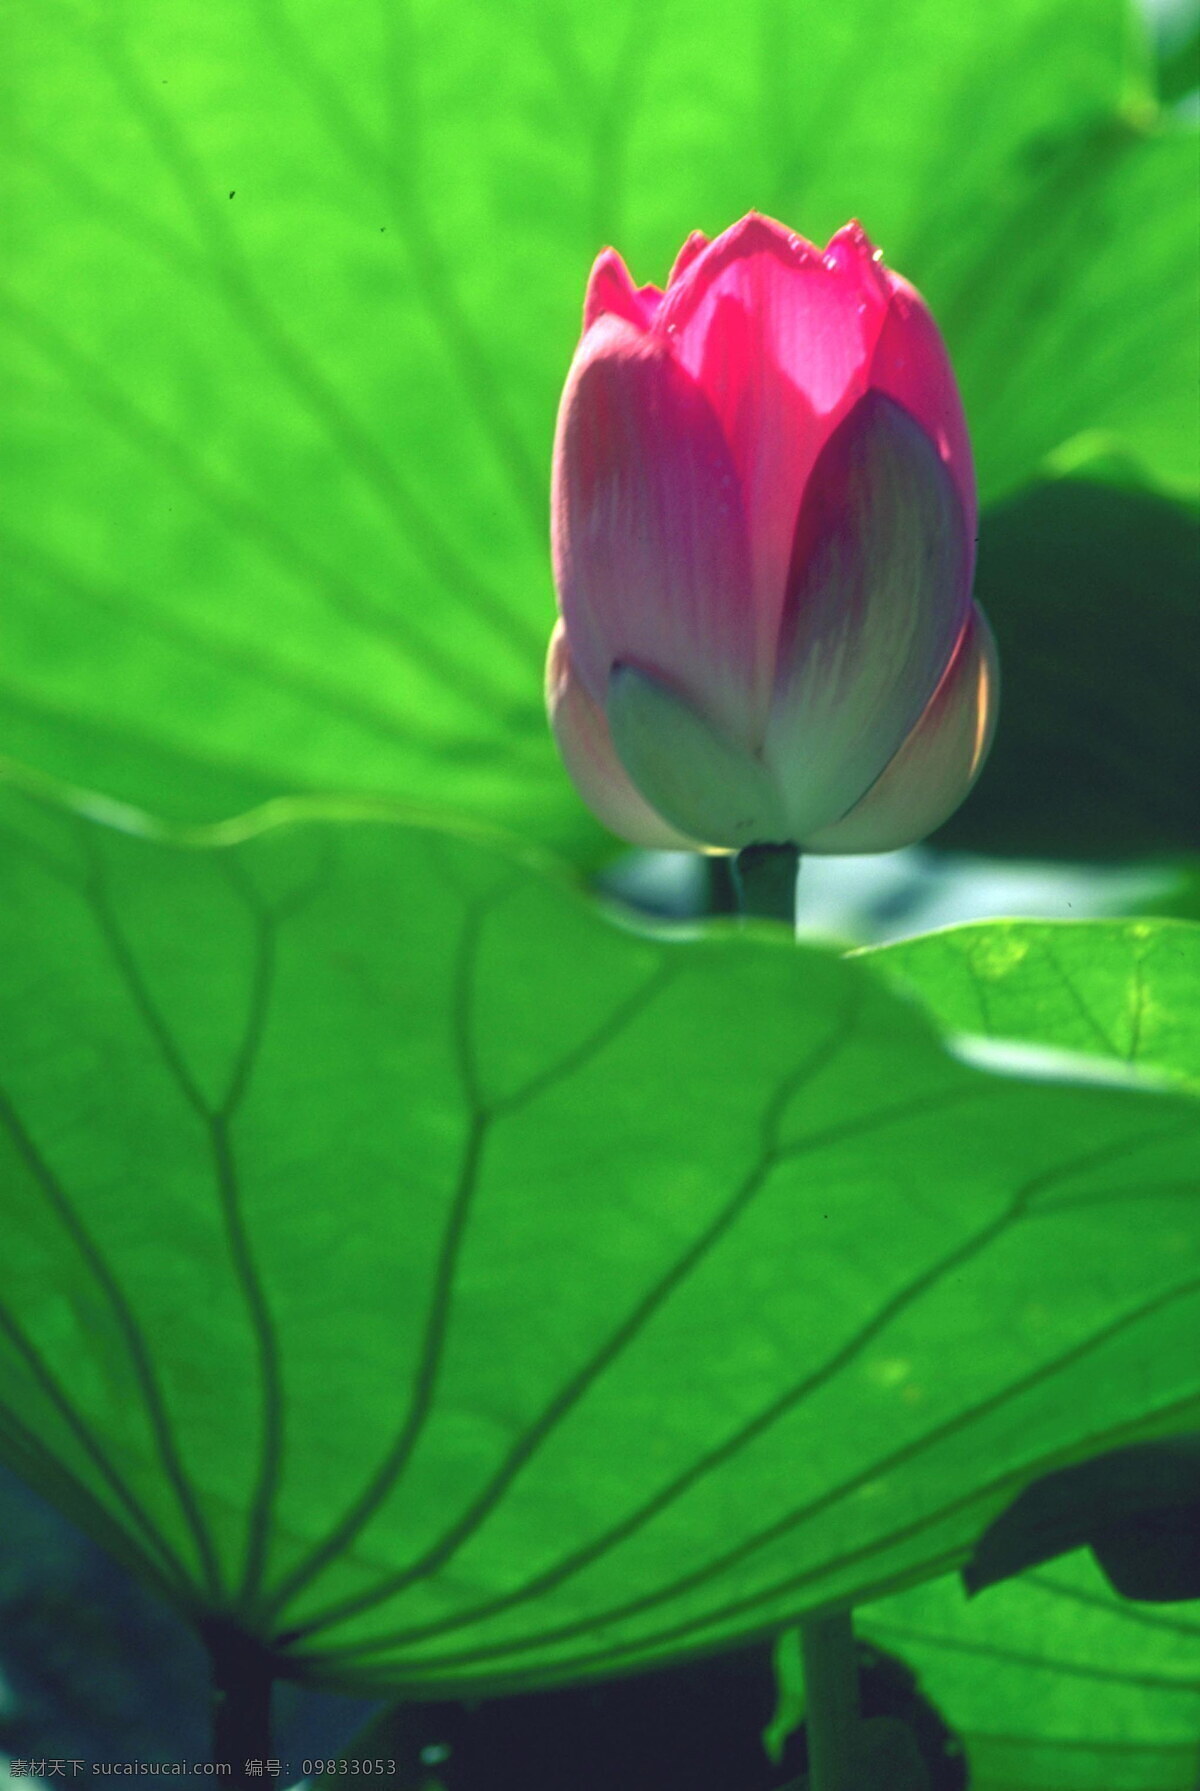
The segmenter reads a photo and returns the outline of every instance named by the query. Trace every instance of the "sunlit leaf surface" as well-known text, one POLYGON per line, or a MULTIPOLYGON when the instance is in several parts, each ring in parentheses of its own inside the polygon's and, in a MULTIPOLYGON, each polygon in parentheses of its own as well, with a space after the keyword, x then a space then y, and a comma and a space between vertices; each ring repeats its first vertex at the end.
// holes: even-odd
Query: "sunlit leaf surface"
POLYGON ((1057 922, 1005 920, 964 925, 897 943, 866 955, 918 995, 946 1030, 1060 1048, 1166 1075, 1200 1088, 1200 927, 1183 920, 1149 919, 1132 921, 1057 922))
POLYGON ((922 1686, 965 1737, 974 1791, 1194 1791, 1200 1766, 1200 1605, 1136 1605, 1116 1597, 1088 1556, 1080 1553, 968 1601, 956 1579, 939 1580, 882 1602, 860 1614, 863 1633, 901 1654, 919 1670, 922 1686))
POLYGON ((618 242, 642 279, 661 279, 689 228, 716 230, 757 206, 821 240, 854 213, 935 305, 961 375, 986 498, 1012 491, 1064 444, 1100 440, 1172 493, 1195 489, 1193 135, 1156 123, 1138 35, 1119 0, 1009 0, 984 7, 868 0, 799 9, 766 0, 748 17, 716 0, 551 1, 340 7, 335 31, 316 0, 165 0, 151 8, 49 0, 12 9, 5 40, 15 131, 4 174, 9 238, 0 293, 8 406, 0 729, 13 756, 174 815, 218 817, 282 789, 374 789, 504 822, 586 857, 601 841, 557 766, 540 712, 540 666, 552 614, 546 550, 546 472, 557 396, 576 335, 584 275, 599 246, 618 242))
POLYGON ((197 1611, 225 1605, 282 1651, 283 1671, 332 1683, 451 1690, 567 1679, 762 1633, 803 1609, 948 1568, 1019 1485, 1057 1461, 1184 1422, 1200 1400, 1196 1102, 1172 1095, 1018 1081, 967 1068, 868 963, 730 928, 686 941, 616 925, 545 874, 483 845, 376 821, 247 825, 183 845, 157 844, 12 795, 5 798, 0 925, 6 971, 0 1039, 7 1273, 0 1313, 4 1384, 0 1433, 9 1462, 197 1611))

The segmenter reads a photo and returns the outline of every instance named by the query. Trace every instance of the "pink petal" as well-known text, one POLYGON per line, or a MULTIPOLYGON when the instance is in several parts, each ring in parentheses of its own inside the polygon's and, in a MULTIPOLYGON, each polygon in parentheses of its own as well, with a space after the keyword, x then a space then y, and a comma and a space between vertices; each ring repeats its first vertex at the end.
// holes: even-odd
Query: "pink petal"
POLYGON ((698 230, 690 233, 680 250, 670 271, 667 283, 668 289, 678 282, 692 262, 709 246, 710 239, 698 230))
POLYGON ((965 416, 955 377, 941 334, 922 298, 908 282, 890 272, 885 275, 890 289, 889 306, 878 339, 870 371, 870 385, 897 401, 919 422, 938 447, 938 451, 954 477, 964 503, 969 537, 973 545, 976 536, 977 502, 974 469, 965 416))
POLYGON ((998 704, 998 661, 993 635, 981 610, 973 606, 954 656, 919 722, 870 790, 840 820, 805 839, 805 850, 815 853, 849 854, 890 850, 923 839, 948 819, 966 796, 984 765, 994 731, 998 704))
POLYGON ((618 316, 643 331, 651 327, 663 296, 662 289, 652 285, 636 288, 620 255, 611 247, 601 252, 591 270, 585 295, 584 314, 584 332, 599 318, 606 315, 618 316))
POLYGON ((756 618, 756 696, 766 702, 798 506, 808 475, 824 442, 866 386, 869 365, 888 302, 888 290, 863 233, 854 225, 836 235, 825 253, 773 221, 753 213, 688 258, 681 272, 673 275, 655 322, 655 333, 669 339, 679 361, 698 380, 727 437, 739 482, 753 557, 752 601, 756 618))
POLYGON ((604 712, 593 700, 574 671, 563 625, 559 620, 552 634, 546 668, 546 701, 553 734, 570 777, 589 808, 613 832, 639 846, 675 850, 696 849, 696 843, 671 829, 639 794, 617 758, 604 712))
POLYGON ((904 409, 873 391, 860 400, 826 445, 806 487, 796 531, 778 658, 779 675, 764 755, 787 792, 790 837, 802 842, 846 813, 875 781, 917 722, 941 678, 964 626, 969 606, 969 546, 961 498, 932 441, 904 409))
POLYGON ((730 457, 718 423, 698 385, 675 361, 667 341, 609 316, 591 327, 579 348, 564 393, 555 443, 552 488, 552 541, 556 582, 576 668, 596 703, 605 703, 611 669, 618 661, 634 663, 674 684, 732 739, 753 747, 750 697, 755 667, 754 619, 747 601, 749 556, 730 457))

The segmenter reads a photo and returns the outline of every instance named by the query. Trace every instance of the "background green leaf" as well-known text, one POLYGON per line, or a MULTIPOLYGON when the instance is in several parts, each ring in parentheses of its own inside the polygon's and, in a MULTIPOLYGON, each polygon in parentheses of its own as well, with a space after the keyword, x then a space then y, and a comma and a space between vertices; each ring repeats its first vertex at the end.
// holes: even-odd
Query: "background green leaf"
POLYGON ((866 1636, 904 1655, 919 1671, 923 1688, 965 1737, 974 1791, 1194 1791, 1200 1763, 1200 1670, 1200 1605, 1143 1606, 1116 1597, 1088 1555, 1080 1553, 968 1601, 955 1579, 937 1580, 862 1611, 859 1625, 866 1636))
POLYGON ((759 1635, 823 1601, 871 1596, 954 1564, 1016 1487, 1058 1462, 1187 1423, 1199 1407, 1196 1161, 1200 1106, 1169 1094, 1015 1081, 964 1066, 872 967, 774 935, 720 928, 687 942, 609 921, 552 878, 477 843, 377 822, 244 826, 172 846, 8 795, 0 893, 0 1112, 9 1277, 0 1308, 0 1436, 9 1463, 196 1612, 222 1607, 281 1648, 285 1673, 333 1684, 440 1692, 572 1679, 759 1635))
POLYGON ((1200 1598, 1200 1432, 1178 1434, 1111 1451, 1058 1470, 1029 1485, 983 1533, 961 1575, 970 1594, 1087 1546, 1113 1589, 1127 1599, 1171 1603, 1200 1598))
POLYGON ((1200 1018, 1193 996, 1200 980, 1200 927, 1180 919, 1056 922, 1009 920, 964 925, 892 944, 865 954, 917 996, 948 1031, 1061 1048, 1156 1072, 1200 1088, 1200 1018))
MULTIPOLYGON (((546 558, 546 470, 556 401, 575 340, 585 270, 603 241, 618 242, 641 278, 661 278, 687 229, 719 229, 753 205, 820 238, 856 213, 942 316, 964 387, 986 498, 1026 483, 1054 450, 1109 444, 1155 487, 1195 490, 1195 273, 1188 191, 1195 136, 1154 119, 1147 50, 1119 0, 1012 0, 982 8, 874 0, 799 9, 764 0, 748 18, 712 0, 591 7, 575 0, 342 7, 334 33, 316 0, 163 0, 152 8, 52 0, 12 10, 7 64, 17 152, 5 159, 10 245, 0 297, 9 406, 0 735, 14 757, 174 815, 217 817, 283 789, 374 789, 504 822, 585 859, 606 848, 554 759, 541 712, 539 668, 553 613, 546 558)), ((1031 691, 1017 651, 1005 655, 1009 705, 1044 716, 1043 685, 1069 686, 1075 619, 1031 691)), ((995 604, 1001 636, 1019 644, 1030 554, 1021 548, 995 604)), ((1094 602, 1086 553, 1062 596, 1064 611, 1094 602)), ((1118 704, 1123 718, 1144 713, 1149 671, 1118 704)), ((1091 710, 1073 701, 1057 732, 1076 739, 1091 710)), ((1013 777, 990 800, 1011 811, 1013 777)))
POLYGON ((1136 490, 1075 478, 1049 481, 999 506, 982 521, 976 592, 996 630, 1003 670, 1001 719, 991 756, 977 790, 937 836, 939 845, 1035 857, 1118 858, 1196 848, 1196 791, 1200 786, 1200 734, 1193 723, 1199 701, 1196 666, 1200 665, 1200 528, 1195 510, 1136 490))

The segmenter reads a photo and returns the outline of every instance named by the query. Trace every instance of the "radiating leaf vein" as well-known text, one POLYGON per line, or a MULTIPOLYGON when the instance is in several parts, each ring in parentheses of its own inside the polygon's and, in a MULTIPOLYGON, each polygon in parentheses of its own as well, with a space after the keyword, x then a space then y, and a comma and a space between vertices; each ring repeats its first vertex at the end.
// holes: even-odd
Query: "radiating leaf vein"
MULTIPOLYGON (((183 1467, 167 1408, 155 1373, 152 1356, 129 1299, 49 1163, 45 1159, 5 1090, 0 1089, 0 1117, 34 1180, 103 1293, 127 1349, 163 1467, 195 1543, 202 1573, 209 1591, 215 1593, 219 1585, 219 1570, 194 1492, 183 1467)), ((113 1475, 105 1464, 102 1451, 95 1453, 89 1441, 90 1433, 74 1413, 36 1352, 23 1352, 47 1394, 117 1490, 113 1475)), ((7 1316, 4 1328, 18 1348, 24 1335, 7 1316)))

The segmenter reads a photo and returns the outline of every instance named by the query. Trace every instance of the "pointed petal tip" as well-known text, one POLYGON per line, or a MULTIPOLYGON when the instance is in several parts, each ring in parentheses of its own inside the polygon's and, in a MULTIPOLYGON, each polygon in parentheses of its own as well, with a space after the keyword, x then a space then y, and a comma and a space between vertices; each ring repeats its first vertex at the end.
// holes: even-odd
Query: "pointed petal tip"
POLYGON ((584 303, 583 328, 585 333, 604 315, 618 316, 642 331, 648 330, 652 325, 663 295, 661 289, 652 285, 636 287, 623 259, 613 247, 607 247, 597 256, 589 276, 584 303))
POLYGON ((751 210, 714 240, 713 249, 721 248, 721 264, 738 257, 761 252, 772 253, 790 261, 804 261, 811 258, 819 258, 820 251, 814 244, 782 223, 759 211, 751 210))
POLYGON ((826 248, 831 249, 836 245, 843 245, 871 259, 882 260, 882 252, 877 250, 867 231, 858 218, 852 217, 847 223, 834 232, 826 248))
POLYGON ((882 250, 876 246, 858 219, 852 219, 832 235, 821 257, 822 265, 836 275, 846 277, 859 285, 877 310, 881 324, 892 292, 882 250))
POLYGON ((683 329, 714 283, 733 265, 766 257, 790 271, 822 270, 822 252, 817 245, 766 214, 752 210, 708 243, 695 232, 681 252, 668 284, 666 294, 656 320, 658 329, 673 334, 683 329))
POLYGON ((693 230, 680 248, 668 276, 666 287, 668 291, 677 284, 686 271, 699 256, 710 247, 711 239, 699 230, 693 230))

